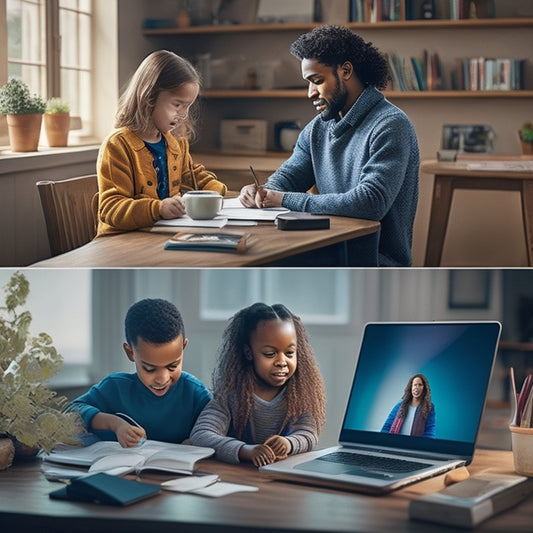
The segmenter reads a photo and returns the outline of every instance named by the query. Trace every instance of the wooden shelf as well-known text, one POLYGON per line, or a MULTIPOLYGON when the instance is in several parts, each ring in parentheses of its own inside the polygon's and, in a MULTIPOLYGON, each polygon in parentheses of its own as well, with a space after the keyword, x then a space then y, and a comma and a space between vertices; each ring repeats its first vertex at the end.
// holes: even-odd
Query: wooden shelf
POLYGON ((499 341, 499 349, 502 350, 514 351, 529 352, 533 352, 533 342, 528 342, 506 341, 499 341))
MULTIPOLYGON (((451 20, 446 19, 432 20, 388 21, 370 23, 345 23, 345 25, 355 30, 397 29, 402 30, 409 29, 456 28, 464 28, 468 29, 479 28, 528 27, 533 25, 533 16, 523 18, 495 18, 451 20)), ((146 36, 171 35, 189 35, 196 34, 270 32, 289 31, 307 31, 323 23, 276 23, 274 24, 219 25, 194 26, 179 28, 144 29, 142 33, 146 36)))
MULTIPOLYGON (((485 98, 505 99, 526 98, 533 98, 533 90, 492 91, 442 90, 437 90, 433 91, 384 91, 385 96, 390 99, 451 99, 472 98, 476 99, 485 98)), ((228 99, 245 98, 249 99, 258 98, 282 98, 287 99, 296 98, 301 99, 307 97, 307 89, 288 89, 254 90, 239 89, 219 90, 212 89, 202 91, 201 96, 207 99, 228 99)))

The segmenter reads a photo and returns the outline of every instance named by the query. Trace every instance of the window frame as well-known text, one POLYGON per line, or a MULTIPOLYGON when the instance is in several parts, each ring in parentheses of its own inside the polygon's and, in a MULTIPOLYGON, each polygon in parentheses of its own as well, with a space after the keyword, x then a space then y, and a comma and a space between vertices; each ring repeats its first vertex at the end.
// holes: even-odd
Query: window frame
MULTIPOLYGON (((42 0, 44 4, 45 28, 45 94, 40 94, 45 100, 54 97, 62 97, 68 101, 61 89, 61 81, 62 71, 73 69, 68 65, 61 65, 61 51, 62 37, 60 31, 60 17, 62 11, 70 11, 79 14, 88 14, 85 9, 60 6, 60 0, 42 0)), ((4 85, 8 78, 8 68, 9 58, 8 53, 7 20, 7 0, 0 0, 0 59, 0 86, 4 85)), ((90 138, 92 131, 92 123, 94 119, 94 109, 92 109, 84 119, 83 127, 79 116, 71 116, 71 129, 81 129, 80 137, 90 138)), ((89 47, 91 51, 90 65, 86 67, 75 67, 78 72, 88 72, 93 85, 94 69, 93 46, 93 29, 91 33, 89 47)), ((6 118, 0 114, 0 145, 8 145, 9 143, 6 118)), ((93 28, 93 21, 95 5, 94 0, 87 0, 89 4, 90 27, 93 28)), ((78 88, 78 102, 84 101, 78 88)), ((90 105, 94 105, 89 95, 90 105)), ((78 112, 70 115, 82 115, 78 112)), ((25 60, 19 62, 25 65, 25 60)), ((80 144, 76 142, 71 144, 80 144)))

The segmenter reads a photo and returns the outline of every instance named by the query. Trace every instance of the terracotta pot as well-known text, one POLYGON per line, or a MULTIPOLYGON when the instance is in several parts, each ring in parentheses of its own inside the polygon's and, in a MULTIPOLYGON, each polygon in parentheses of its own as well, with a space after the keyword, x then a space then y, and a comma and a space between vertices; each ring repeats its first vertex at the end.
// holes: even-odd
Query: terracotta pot
POLYGON ((0 438, 0 471, 4 470, 10 467, 13 461, 15 453, 15 448, 12 441, 8 436, 4 438, 0 438))
POLYGON ((521 139, 520 138, 522 150, 522 154, 527 155, 533 155, 533 142, 531 141, 525 141, 521 139))
POLYGON ((44 126, 47 138, 48 144, 51 147, 62 147, 67 146, 70 123, 70 113, 52 113, 44 115, 44 126))
POLYGON ((38 144, 41 130, 42 118, 42 114, 21 114, 19 115, 7 115, 8 130, 11 148, 12 152, 29 152, 38 150, 38 144))

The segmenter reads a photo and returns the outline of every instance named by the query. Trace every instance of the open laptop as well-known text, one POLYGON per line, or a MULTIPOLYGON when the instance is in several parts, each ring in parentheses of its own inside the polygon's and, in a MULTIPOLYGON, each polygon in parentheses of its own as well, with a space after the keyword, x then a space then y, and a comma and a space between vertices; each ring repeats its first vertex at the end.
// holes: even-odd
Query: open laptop
POLYGON ((501 330, 500 322, 485 322, 370 323, 365 326, 354 377, 337 446, 293 456, 273 464, 261 467, 260 471, 275 478, 376 494, 384 494, 404 486, 470 463, 472 459, 501 330), (427 416, 418 415, 415 407, 403 410, 406 414, 400 424, 395 406, 402 401, 404 389, 408 389, 407 399, 416 394, 407 384, 411 381, 424 384, 421 378, 410 379, 418 373, 426 377, 433 407, 426 408, 427 416))

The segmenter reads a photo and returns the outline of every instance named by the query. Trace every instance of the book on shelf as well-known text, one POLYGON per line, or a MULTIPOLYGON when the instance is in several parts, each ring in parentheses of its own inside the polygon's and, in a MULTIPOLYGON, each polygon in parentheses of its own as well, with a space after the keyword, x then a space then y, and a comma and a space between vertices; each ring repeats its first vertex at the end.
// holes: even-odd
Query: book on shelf
POLYGON ((524 66, 524 60, 517 58, 496 58, 474 57, 468 57, 464 58, 456 58, 456 64, 455 71, 451 73, 452 85, 452 89, 477 91, 490 90, 500 91, 511 90, 522 90, 524 87, 524 78, 523 74, 524 66))
POLYGON ((104 472, 109 474, 121 475, 133 472, 139 473, 145 470, 156 470, 184 474, 192 474, 198 461, 209 457, 214 454, 214 450, 210 448, 164 442, 152 440, 146 440, 142 445, 132 448, 123 448, 117 441, 100 441, 85 447, 57 450, 42 455, 43 461, 67 465, 88 467, 88 473, 104 472))
POLYGON ((405 7, 409 0, 350 0, 349 7, 349 22, 361 22, 372 23, 384 21, 394 21, 405 20, 405 7))
POLYGON ((244 233, 206 233, 184 232, 178 232, 170 239, 165 244, 164 248, 167 250, 187 250, 210 251, 233 252, 242 253, 246 251, 249 234, 244 233))
POLYGON ((349 9, 348 18, 349 22, 373 23, 385 21, 424 20, 461 20, 473 18, 495 18, 495 7, 494 0, 371 0, 349 0, 349 9))
POLYGON ((387 54, 386 55, 392 80, 392 89, 398 91, 422 91, 442 89, 443 85, 440 61, 438 54, 429 52, 425 50, 422 58, 412 57, 408 58, 401 56, 394 52, 387 54))

